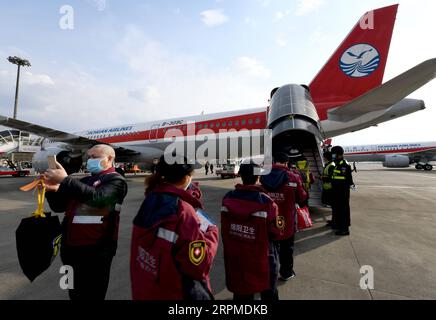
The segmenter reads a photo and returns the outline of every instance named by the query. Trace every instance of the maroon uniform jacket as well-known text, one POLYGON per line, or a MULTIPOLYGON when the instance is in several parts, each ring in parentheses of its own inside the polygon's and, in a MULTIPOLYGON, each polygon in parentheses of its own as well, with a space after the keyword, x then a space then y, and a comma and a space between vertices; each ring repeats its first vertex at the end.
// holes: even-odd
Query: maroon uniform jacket
POLYGON ((212 224, 204 226, 196 213, 196 209, 202 209, 201 203, 188 192, 167 184, 163 183, 147 195, 134 221, 131 249, 131 274, 132 298, 136 300, 169 300, 192 299, 211 299, 209 274, 213 260, 216 254, 218 242, 218 228, 212 224))
POLYGON ((284 227, 284 231, 280 240, 288 239, 294 235, 295 231, 295 204, 299 204, 301 206, 307 198, 307 194, 305 191, 300 177, 285 166, 277 165, 273 165, 270 175, 261 176, 261 185, 267 190, 268 194, 275 202, 279 208, 279 215, 283 221, 284 227))
POLYGON ((280 236, 282 229, 277 223, 278 207, 260 186, 252 186, 236 185, 236 190, 227 193, 223 200, 221 212, 222 236, 224 247, 224 256, 226 276, 226 283, 228 290, 236 294, 243 295, 253 294, 270 289, 270 262, 268 256, 271 243, 280 236))

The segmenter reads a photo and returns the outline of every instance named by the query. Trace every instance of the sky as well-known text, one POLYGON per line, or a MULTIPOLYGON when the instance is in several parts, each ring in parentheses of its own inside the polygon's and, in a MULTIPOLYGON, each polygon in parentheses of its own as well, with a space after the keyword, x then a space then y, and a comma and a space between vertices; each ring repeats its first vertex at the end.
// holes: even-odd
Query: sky
MULTIPOLYGON (((436 20, 433 15, 436 10, 435 0, 364 0, 188 0, 142 1, 90 0, 28 1, 1 1, 0 9, 0 115, 12 116, 15 90, 16 67, 7 61, 6 57, 16 55, 31 60, 32 66, 23 70, 21 77, 18 118, 27 121, 61 130, 75 132, 87 129, 177 117, 267 106, 270 89, 289 83, 309 84, 361 16, 367 11, 396 3, 400 5, 385 76, 386 81, 428 59, 436 57, 436 20)), ((426 102, 426 110, 372 128, 335 138, 333 143, 346 145, 436 140, 436 80, 410 95, 426 102)))

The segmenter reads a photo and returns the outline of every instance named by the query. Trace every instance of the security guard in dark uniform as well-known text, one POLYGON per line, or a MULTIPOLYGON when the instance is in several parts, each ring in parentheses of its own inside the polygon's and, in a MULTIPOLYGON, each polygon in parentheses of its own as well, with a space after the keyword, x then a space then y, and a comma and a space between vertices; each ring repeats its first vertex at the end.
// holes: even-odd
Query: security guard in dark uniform
POLYGON ((331 170, 332 170, 335 163, 333 162, 331 152, 327 151, 324 153, 324 157, 326 164, 323 169, 323 173, 321 178, 322 182, 322 203, 327 206, 331 206, 331 191, 332 187, 331 180, 331 170))
POLYGON ((345 236, 349 235, 349 226, 351 225, 350 212, 350 207, 349 203, 350 199, 350 187, 355 185, 352 178, 352 168, 344 158, 344 152, 343 148, 339 146, 334 146, 331 151, 333 160, 335 164, 331 171, 332 197, 332 208, 333 212, 332 223, 332 228, 339 229, 335 234, 339 236, 345 236))

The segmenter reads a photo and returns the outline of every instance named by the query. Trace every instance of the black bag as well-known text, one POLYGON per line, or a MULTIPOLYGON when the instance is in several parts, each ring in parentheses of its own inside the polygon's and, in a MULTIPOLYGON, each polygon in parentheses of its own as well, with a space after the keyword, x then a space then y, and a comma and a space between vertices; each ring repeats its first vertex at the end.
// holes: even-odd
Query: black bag
POLYGON ((59 251, 62 229, 58 216, 52 216, 49 212, 44 214, 47 217, 35 216, 22 219, 21 223, 16 231, 16 243, 19 262, 24 274, 31 282, 49 267, 59 251))

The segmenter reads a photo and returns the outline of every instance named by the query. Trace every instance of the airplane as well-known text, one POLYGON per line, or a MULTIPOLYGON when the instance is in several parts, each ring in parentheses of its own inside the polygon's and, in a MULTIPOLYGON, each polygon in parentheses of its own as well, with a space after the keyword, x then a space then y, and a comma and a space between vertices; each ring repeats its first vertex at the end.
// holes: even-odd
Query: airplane
MULTIPOLYGON (((179 128, 181 134, 176 140, 195 140, 195 148, 201 148, 202 143, 208 139, 215 139, 218 147, 220 138, 212 135, 222 130, 234 129, 232 133, 238 137, 244 131, 271 129, 274 148, 291 148, 300 150, 311 164, 311 170, 321 172, 323 165, 321 144, 325 139, 360 130, 425 109, 425 101, 405 98, 410 94, 436 77, 436 58, 427 60, 383 84, 383 78, 398 8, 398 4, 367 12, 359 21, 308 86, 289 84, 272 90, 269 106, 260 108, 176 118, 165 120, 103 128, 71 133, 45 127, 20 120, 0 116, 0 124, 5 126, 32 133, 46 138, 43 144, 43 149, 34 155, 33 164, 42 172, 47 166, 47 155, 55 154, 60 162, 67 168, 67 172, 77 172, 83 163, 82 157, 90 146, 99 143, 108 143, 116 149, 118 162, 131 162, 151 164, 162 155, 173 140, 165 138, 169 132, 179 128), (370 14, 374 20, 374 28, 368 28, 362 23, 370 14), (188 130, 191 122, 195 122, 193 130, 188 130)), ((209 156, 210 159, 219 159, 217 153, 209 156)), ((254 155, 238 154, 242 157, 254 155)))
POLYGON ((408 167, 412 164, 416 164, 415 168, 418 170, 432 171, 434 167, 428 162, 436 161, 436 142, 419 142, 417 143, 405 143, 387 144, 371 145, 349 146, 344 146, 345 156, 348 161, 359 162, 383 162, 383 166, 389 168, 404 168, 408 167))

